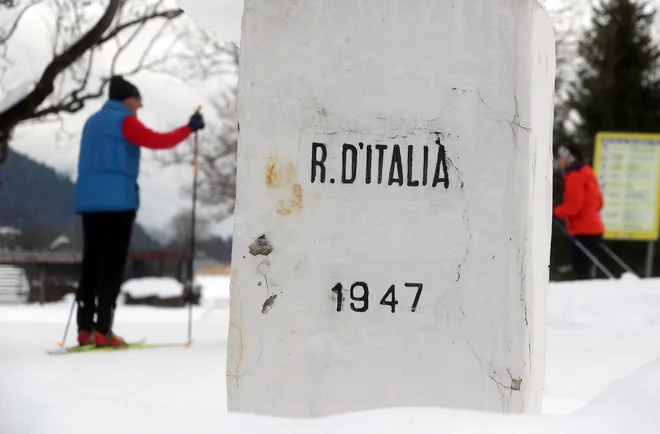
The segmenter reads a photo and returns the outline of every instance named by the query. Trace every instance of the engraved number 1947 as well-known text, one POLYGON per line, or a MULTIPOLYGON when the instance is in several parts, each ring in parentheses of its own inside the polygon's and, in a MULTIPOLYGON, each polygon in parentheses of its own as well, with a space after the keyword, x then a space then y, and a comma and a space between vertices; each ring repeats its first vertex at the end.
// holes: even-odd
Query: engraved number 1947
MULTIPOLYGON (((350 285, 349 294, 351 300, 350 307, 354 312, 365 313, 369 308, 369 300, 370 294, 368 286, 365 282, 358 281, 350 285)), ((396 294, 396 285, 392 284, 380 300, 380 305, 389 306, 391 313, 395 313, 397 305, 399 304, 396 294)), ((344 304, 344 288, 341 283, 337 283, 332 289, 332 292, 336 294, 336 311, 339 312, 343 310, 344 304)), ((405 288, 416 288, 415 294, 410 311, 415 312, 423 289, 423 283, 404 283, 405 288)))

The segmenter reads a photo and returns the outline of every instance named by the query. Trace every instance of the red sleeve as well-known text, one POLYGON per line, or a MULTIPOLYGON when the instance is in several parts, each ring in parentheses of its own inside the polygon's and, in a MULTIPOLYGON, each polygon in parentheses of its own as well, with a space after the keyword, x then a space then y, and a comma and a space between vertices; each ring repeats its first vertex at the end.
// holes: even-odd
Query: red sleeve
POLYGON ((122 133, 125 139, 134 145, 144 147, 151 149, 163 149, 172 148, 187 138, 193 132, 187 125, 167 133, 158 133, 148 128, 138 120, 137 116, 128 116, 124 121, 122 125, 122 133))
POLYGON ((573 175, 565 178, 565 187, 563 197, 563 203, 554 209, 554 215, 559 218, 564 220, 579 213, 582 209, 584 201, 584 189, 582 177, 573 175))

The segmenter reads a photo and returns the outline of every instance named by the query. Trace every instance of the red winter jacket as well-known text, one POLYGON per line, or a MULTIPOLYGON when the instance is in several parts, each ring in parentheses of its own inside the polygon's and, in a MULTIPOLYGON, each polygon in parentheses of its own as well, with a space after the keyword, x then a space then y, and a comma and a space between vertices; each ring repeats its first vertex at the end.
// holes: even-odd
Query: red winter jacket
POLYGON ((590 167, 582 163, 575 163, 566 170, 564 177, 564 186, 563 203, 555 208, 553 212, 554 216, 564 221, 570 234, 575 235, 602 235, 605 230, 599 213, 603 206, 603 200, 597 178, 590 167))
POLYGON ((139 120, 136 116, 127 116, 122 125, 122 134, 127 141, 135 145, 152 149, 167 149, 175 146, 187 138, 192 132, 189 126, 183 126, 167 133, 162 133, 156 132, 148 128, 143 124, 139 120))

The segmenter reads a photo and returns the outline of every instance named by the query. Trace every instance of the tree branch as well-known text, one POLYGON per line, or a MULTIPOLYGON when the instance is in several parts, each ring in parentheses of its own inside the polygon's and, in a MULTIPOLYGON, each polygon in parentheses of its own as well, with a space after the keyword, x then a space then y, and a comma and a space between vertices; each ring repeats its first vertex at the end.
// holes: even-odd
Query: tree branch
POLYGON ((159 18, 164 18, 168 21, 178 17, 184 13, 181 9, 172 9, 143 16, 124 23, 120 24, 113 28, 113 30, 103 37, 99 39, 95 45, 100 46, 116 37, 122 32, 134 26, 159 18))
POLYGON ((98 22, 81 38, 58 56, 56 56, 46 68, 33 90, 19 102, 0 115, 0 124, 3 130, 0 136, 0 165, 6 160, 6 149, 11 132, 20 121, 30 117, 54 90, 54 83, 59 74, 76 62, 108 29, 111 25, 121 4, 121 0, 110 0, 108 5, 98 22))

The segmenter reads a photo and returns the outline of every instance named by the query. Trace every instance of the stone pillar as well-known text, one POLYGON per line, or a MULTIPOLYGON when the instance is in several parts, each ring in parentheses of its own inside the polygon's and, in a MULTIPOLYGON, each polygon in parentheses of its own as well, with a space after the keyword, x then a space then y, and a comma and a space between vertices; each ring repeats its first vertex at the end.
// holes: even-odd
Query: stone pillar
POLYGON ((545 353, 545 306, 551 226, 551 153, 555 59, 554 35, 547 15, 535 1, 503 0, 364 0, 245 0, 240 54, 238 179, 233 254, 227 380, 229 410, 287 417, 310 417, 395 406, 433 406, 506 412, 539 411, 541 403, 545 353))

